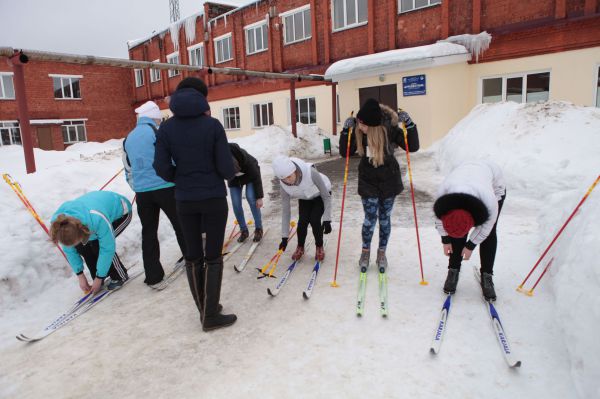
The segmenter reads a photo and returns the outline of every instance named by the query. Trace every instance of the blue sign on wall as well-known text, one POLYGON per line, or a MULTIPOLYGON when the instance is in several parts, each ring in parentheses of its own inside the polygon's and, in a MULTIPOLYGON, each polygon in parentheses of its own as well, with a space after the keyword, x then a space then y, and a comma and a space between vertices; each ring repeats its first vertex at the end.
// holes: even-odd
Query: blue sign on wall
POLYGON ((424 95, 426 94, 426 75, 416 75, 412 76, 403 77, 403 96, 407 96, 424 95))

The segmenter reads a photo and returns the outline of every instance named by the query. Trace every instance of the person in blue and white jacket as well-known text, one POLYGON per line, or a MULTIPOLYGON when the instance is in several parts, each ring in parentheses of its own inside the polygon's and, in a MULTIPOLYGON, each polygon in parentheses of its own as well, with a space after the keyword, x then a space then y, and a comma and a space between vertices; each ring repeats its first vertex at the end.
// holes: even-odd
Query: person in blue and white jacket
POLYGON ((95 293, 100 290, 106 277, 112 277, 107 288, 111 290, 120 288, 128 278, 127 271, 116 253, 116 247, 115 238, 130 224, 132 206, 131 202, 121 195, 110 191, 92 191, 73 200, 63 203, 51 218, 50 238, 56 244, 60 243, 74 272, 78 276, 80 288, 85 292, 91 291, 95 293), (83 273, 83 261, 84 259, 93 280, 91 286, 83 273))
MULTIPOLYGON (((142 226, 142 254, 145 273, 145 283, 151 286, 159 283, 163 280, 165 273, 160 260, 160 247, 158 237, 159 216, 161 210, 165 213, 173 228, 182 254, 185 254, 185 242, 176 211, 175 184, 167 181, 158 176, 153 166, 155 153, 156 133, 162 118, 161 112, 157 104, 152 101, 148 101, 134 111, 138 116, 137 126, 128 134, 123 144, 124 151, 123 160, 126 172, 126 179, 137 196, 137 210, 142 226)), ((183 264, 183 255, 177 262, 183 264)))

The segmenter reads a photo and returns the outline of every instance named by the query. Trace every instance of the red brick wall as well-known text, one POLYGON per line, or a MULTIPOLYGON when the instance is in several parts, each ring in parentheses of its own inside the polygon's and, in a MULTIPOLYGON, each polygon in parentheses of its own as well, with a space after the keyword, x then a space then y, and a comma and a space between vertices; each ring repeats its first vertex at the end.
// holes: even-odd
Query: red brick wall
POLYGON ((473 0, 455 0, 450 3, 449 12, 449 17, 450 21, 449 26, 449 36, 467 33, 480 33, 478 32, 474 32, 472 28, 473 24, 473 14, 471 11, 473 8, 473 0))
POLYGON ((567 16, 570 17, 575 17, 580 16, 584 14, 584 10, 585 0, 569 0, 571 1, 567 1, 567 16))
MULTIPOLYGON (((133 76, 130 69, 99 66, 77 65, 52 62, 38 62, 32 61, 24 66, 26 89, 30 119, 87 119, 86 128, 88 141, 103 141, 113 138, 122 138, 134 127, 135 118, 132 106, 133 100, 133 76), (81 100, 58 100, 54 98, 53 87, 53 80, 47 74, 84 75, 80 80, 81 100)), ((18 120, 16 101, 0 101, 0 120, 18 120)), ((11 71, 4 58, 0 57, 0 71, 11 71)))
POLYGON ((481 16, 482 30, 498 28, 505 25, 516 24, 529 21, 547 18, 553 18, 555 9, 555 1, 551 0, 521 1, 523 0, 481 0, 481 16))
POLYGON ((442 39, 441 31, 442 27, 442 13, 441 4, 427 8, 399 14, 397 21, 397 30, 396 43, 398 48, 402 48, 415 46, 433 43, 437 40, 442 39))

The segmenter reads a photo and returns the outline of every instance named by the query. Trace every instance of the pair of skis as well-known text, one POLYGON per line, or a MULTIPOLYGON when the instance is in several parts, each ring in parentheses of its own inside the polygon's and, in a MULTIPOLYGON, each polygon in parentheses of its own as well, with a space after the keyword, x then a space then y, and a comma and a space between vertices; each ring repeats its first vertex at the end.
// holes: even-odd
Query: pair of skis
MULTIPOLYGON (((484 299, 485 305, 491 319, 492 327, 499 343, 504 358, 509 367, 513 368, 517 368, 521 366, 521 361, 517 359, 512 351, 505 331, 502 324, 498 313, 492 302, 484 299)), ((431 344, 430 351, 433 354, 438 354, 440 350, 444 335, 447 328, 448 317, 450 311, 452 295, 448 295, 444 302, 434 336, 431 344)), ((479 271, 476 266, 474 268, 475 278, 480 281, 479 271)))
MULTIPOLYGON (((263 232, 263 236, 261 240, 257 242, 252 242, 252 244, 243 258, 241 263, 238 265, 234 265, 234 269, 238 272, 240 272, 244 269, 256 250, 259 245, 263 240, 268 233, 269 228, 265 228, 263 232)), ((249 238, 243 242, 238 243, 229 251, 225 254, 223 260, 226 261, 230 259, 232 255, 236 253, 250 238, 249 238)))
MULTIPOLYGON (((122 288, 115 290, 110 290, 104 289, 94 295, 90 293, 86 294, 82 298, 75 302, 73 306, 68 310, 60 315, 44 328, 37 333, 28 335, 22 334, 17 335, 16 338, 23 342, 35 342, 43 339, 67 324, 76 318, 87 312, 99 303, 115 292, 119 291, 122 288)), ((143 269, 130 274, 128 280, 122 285, 124 286, 143 273, 143 269)))
POLYGON ((172 271, 164 277, 162 281, 156 284, 148 286, 153 289, 161 291, 168 287, 172 282, 176 280, 185 268, 185 260, 182 256, 177 262, 174 267, 172 271))
MULTIPOLYGON (((385 268, 381 267, 378 271, 379 306, 381 317, 387 317, 388 313, 388 291, 387 287, 388 283, 387 273, 385 268)), ((366 294, 367 274, 368 267, 362 267, 360 271, 356 314, 360 317, 364 314, 364 310, 366 294)))

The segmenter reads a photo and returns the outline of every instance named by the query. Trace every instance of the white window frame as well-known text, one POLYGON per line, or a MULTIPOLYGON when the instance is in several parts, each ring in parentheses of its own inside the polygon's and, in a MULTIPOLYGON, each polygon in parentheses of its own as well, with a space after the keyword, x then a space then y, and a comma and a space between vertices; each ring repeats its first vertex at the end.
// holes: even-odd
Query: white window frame
POLYGON ((423 6, 419 7, 415 7, 415 1, 417 0, 412 0, 412 4, 413 4, 412 8, 404 10, 402 8, 402 0, 398 0, 398 13, 400 14, 417 10, 419 10, 435 6, 441 4, 442 0, 428 0, 428 5, 423 6))
POLYGON ((521 103, 527 103, 527 76, 544 73, 550 73, 550 81, 548 99, 549 102, 552 91, 552 69, 541 69, 543 70, 538 70, 514 73, 485 76, 480 77, 478 91, 479 91, 478 98, 478 103, 483 105, 483 81, 489 79, 502 78, 502 97, 501 102, 505 102, 507 97, 507 79, 516 78, 522 78, 522 84, 521 103))
MULTIPOLYGON (((10 143, 5 145, 22 145, 22 138, 21 134, 20 125, 17 120, 9 120, 7 121, 0 121, 0 130, 8 130, 10 143), (20 143, 14 143, 14 130, 18 131, 19 139, 20 143), (17 126, 7 126, 9 125, 17 124, 17 126)), ((1 132, 0 135, 0 147, 4 145, 1 138, 1 132)))
POLYGON ((221 111, 221 115, 223 119, 223 125, 225 130, 229 131, 240 130, 241 128, 241 122, 240 107, 238 106, 229 106, 227 107, 222 107, 221 111), (229 119, 226 119, 225 112, 226 110, 230 110, 231 109, 237 109, 237 118, 239 125, 240 126, 234 127, 227 127, 225 122, 229 119))
POLYGON ((14 100, 16 97, 16 95, 14 83, 14 73, 10 72, 0 72, 0 100, 14 100), (11 78, 12 85, 14 96, 9 98, 6 94, 6 89, 4 85, 4 81, 3 76, 10 76, 11 78))
MULTIPOLYGON (((317 125, 318 121, 317 114, 317 96, 315 95, 308 95, 310 96, 298 97, 296 99, 296 116, 298 120, 294 123, 298 123, 301 122, 300 119, 300 108, 299 101, 303 100, 307 100, 309 116, 309 122, 306 126, 313 126, 317 125), (315 106, 314 115, 315 113, 315 119, 314 123, 310 123, 310 107, 309 107, 311 98, 315 99, 314 100, 315 106)), ((290 113, 290 121, 291 119, 291 111, 290 113)))
MULTIPOLYGON (((174 52, 166 56, 167 63, 176 65, 181 63, 180 62, 179 57, 180 57, 179 52, 174 52)), ((167 70, 168 74, 168 78, 172 78, 180 75, 182 71, 178 70, 175 70, 169 69, 167 70)))
POLYGON ((80 82, 83 78, 83 75, 75 75, 53 74, 47 74, 53 81, 53 97, 54 95, 54 79, 61 79, 61 91, 62 97, 54 97, 55 100, 60 100, 71 101, 75 100, 77 101, 82 100, 82 92, 81 83, 79 83, 79 97, 73 97, 73 78, 80 82), (69 84, 71 92, 71 97, 65 97, 63 79, 69 79, 69 84))
MULTIPOLYGON (((283 33, 284 45, 289 45, 312 39, 312 31, 314 28, 312 22, 312 12, 310 8, 310 4, 287 11, 283 13, 279 14, 282 24, 283 29, 283 33), (311 20, 311 29, 307 37, 307 32, 304 32, 304 37, 299 39, 295 37, 292 41, 287 41, 286 32, 286 17, 292 17, 292 22, 295 14, 302 13, 303 25, 303 32, 305 24, 304 25, 305 13, 308 9, 311 20)), ((295 29, 293 29, 294 35, 295 36, 295 29)))
POLYGON ((598 87, 598 82, 600 75, 600 64, 596 64, 594 71, 594 75, 593 84, 595 88, 594 93, 592 104, 595 104, 595 107, 600 107, 600 100, 599 95, 600 91, 600 87, 598 87))
POLYGON ((244 27, 244 31, 246 44, 246 54, 251 55, 263 52, 268 51, 269 47, 268 42, 268 23, 264 20, 260 20, 262 21, 248 25, 244 27), (265 46, 258 50, 257 43, 257 33, 260 29, 260 37, 262 43, 263 35, 263 29, 266 30, 267 36, 267 42, 262 44, 265 46), (255 51, 251 52, 249 48, 249 44, 248 35, 252 33, 254 36, 255 51))
MULTIPOLYGON (((213 39, 215 55, 215 63, 218 64, 227 62, 233 60, 233 50, 232 33, 228 33, 213 39), (218 53, 219 49, 219 45, 226 40, 229 40, 229 54, 230 58, 219 60, 218 53)), ((224 54, 223 48, 221 48, 221 52, 224 54)))
POLYGON ((189 65, 194 66, 204 67, 205 63, 204 43, 201 43, 196 45, 187 48, 188 52, 189 65), (195 54, 198 49, 200 49, 201 58, 200 60, 200 64, 195 63, 194 61, 198 61, 197 60, 194 54, 195 54))
POLYGON ((63 120, 63 123, 61 125, 61 136, 62 134, 63 127, 67 127, 67 134, 70 141, 64 141, 64 135, 63 138, 63 143, 67 145, 82 142, 87 142, 87 130, 85 122, 87 121, 87 117, 82 119, 73 119, 63 120), (77 130, 77 126, 83 126, 84 140, 79 140, 79 136, 77 130), (76 139, 75 141, 71 140, 71 127, 75 127, 74 132, 76 139))
MULTIPOLYGON (((161 79, 161 70, 159 69, 151 68, 150 71, 150 82, 153 83, 159 82, 161 79)), ((158 63, 159 61, 159 59, 157 59, 151 62, 158 63)))
POLYGON ((144 86, 144 70, 142 69, 134 69, 135 85, 136 89, 137 88, 144 86))
POLYGON ((360 22, 358 20, 358 0, 342 0, 344 3, 344 7, 343 11, 344 17, 344 25, 339 28, 335 28, 335 19, 334 4, 334 0, 331 0, 331 12, 332 32, 338 32, 362 26, 368 24, 368 0, 367 3, 367 20, 360 22), (356 17, 357 21, 356 23, 348 24, 347 19, 347 9, 346 5, 348 1, 354 1, 355 3, 356 17))
POLYGON ((269 120, 266 125, 262 125, 262 106, 267 104, 267 119, 269 119, 268 108, 270 104, 272 112, 274 118, 274 109, 272 101, 266 101, 264 102, 255 103, 251 104, 252 122, 252 126, 254 129, 258 129, 273 125, 274 124, 274 120, 269 120), (255 108, 258 105, 260 116, 260 125, 256 120, 255 115, 256 117, 255 108))

